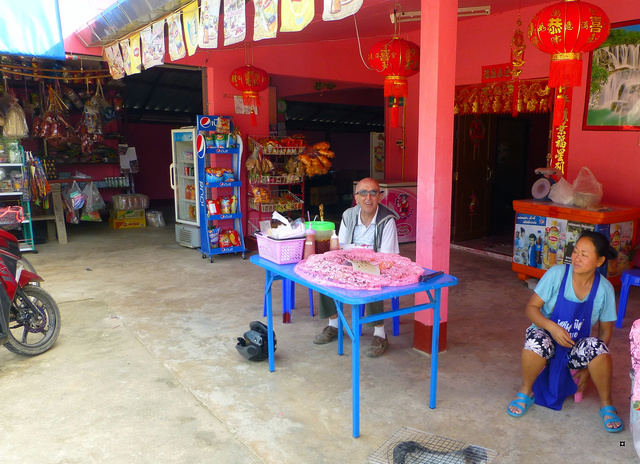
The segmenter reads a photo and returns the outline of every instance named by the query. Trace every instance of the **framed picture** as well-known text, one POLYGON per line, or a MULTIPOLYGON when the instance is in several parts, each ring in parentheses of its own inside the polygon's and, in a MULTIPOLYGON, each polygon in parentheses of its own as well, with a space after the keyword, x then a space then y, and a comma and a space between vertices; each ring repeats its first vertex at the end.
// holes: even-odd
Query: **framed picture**
POLYGON ((589 54, 589 66, 583 125, 583 130, 640 130, 640 19, 613 24, 608 38, 600 47, 589 54))

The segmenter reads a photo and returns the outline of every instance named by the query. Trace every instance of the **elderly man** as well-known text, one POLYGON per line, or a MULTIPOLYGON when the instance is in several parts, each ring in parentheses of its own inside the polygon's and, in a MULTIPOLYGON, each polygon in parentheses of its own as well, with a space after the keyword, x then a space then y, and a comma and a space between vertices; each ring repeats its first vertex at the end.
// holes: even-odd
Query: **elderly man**
MULTIPOLYGON (((399 249, 396 226, 396 221, 399 217, 397 213, 379 203, 381 198, 381 191, 378 182, 371 178, 364 178, 357 184, 355 196, 356 206, 346 210, 343 214, 339 230, 340 244, 351 244, 369 246, 377 252, 398 253, 399 249)), ((338 319, 335 303, 332 299, 320 293, 319 298, 319 318, 329 318, 329 324, 314 340, 314 344, 326 344, 338 338, 338 319)), ((365 353, 368 357, 377 357, 383 355, 389 345, 382 322, 375 326, 373 340, 371 346, 365 353)), ((367 304, 367 314, 376 314, 383 311, 383 301, 367 304)))

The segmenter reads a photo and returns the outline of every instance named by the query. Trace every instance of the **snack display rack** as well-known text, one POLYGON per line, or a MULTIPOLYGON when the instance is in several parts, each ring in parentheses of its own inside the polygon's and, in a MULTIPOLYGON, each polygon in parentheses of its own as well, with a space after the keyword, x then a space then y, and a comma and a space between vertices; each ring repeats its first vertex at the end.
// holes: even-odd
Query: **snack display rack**
POLYGON ((254 170, 250 170, 248 176, 250 184, 248 205, 249 209, 248 222, 252 234, 260 231, 260 221, 271 220, 271 214, 275 211, 288 214, 291 220, 304 215, 304 173, 292 172, 287 172, 287 165, 307 150, 304 140, 288 137, 274 137, 248 136, 248 148, 252 158, 265 168, 254 170))
POLYGON ((243 145, 241 137, 235 133, 233 123, 230 117, 222 116, 208 116, 198 115, 196 126, 197 168, 197 202, 200 220, 200 251, 204 260, 207 256, 212 263, 214 255, 229 253, 242 253, 242 258, 246 259, 244 237, 242 226, 242 214, 239 201, 242 182, 240 180, 240 163, 242 156, 243 145), (223 170, 227 174, 222 181, 213 173, 217 170, 223 170), (228 244, 218 237, 223 237, 228 231, 228 244), (220 207, 222 203, 227 203, 227 206, 220 207), (228 227, 231 223, 233 228, 228 227), (233 206, 228 205, 235 202, 233 206))

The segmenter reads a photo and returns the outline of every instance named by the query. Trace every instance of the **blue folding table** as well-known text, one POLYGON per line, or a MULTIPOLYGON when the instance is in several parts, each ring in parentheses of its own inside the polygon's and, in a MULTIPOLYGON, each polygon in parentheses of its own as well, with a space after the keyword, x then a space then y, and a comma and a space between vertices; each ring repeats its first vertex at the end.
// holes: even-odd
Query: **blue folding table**
MULTIPOLYGON (((265 269, 266 273, 265 286, 265 301, 267 309, 269 371, 275 371, 273 337, 272 283, 276 280, 287 279, 335 299, 339 317, 338 354, 343 355, 343 330, 347 332, 352 341, 352 415, 353 437, 359 437, 359 393, 360 349, 359 345, 360 333, 359 326, 372 322, 429 309, 433 309, 433 329, 431 363, 430 395, 429 406, 433 410, 436 406, 438 357, 441 288, 457 285, 457 277, 443 274, 426 281, 404 286, 389 286, 375 291, 361 290, 352 290, 318 285, 298 275, 294 270, 295 264, 280 265, 256 255, 250 257, 251 262, 265 269), (364 317, 360 316, 362 305, 388 299, 392 299, 392 310, 378 314, 364 317), (414 295, 421 292, 426 292, 430 302, 399 309, 399 296, 414 295), (352 305, 351 326, 345 317, 343 309, 344 304, 352 305)), ((426 269, 426 274, 432 272, 426 269)))

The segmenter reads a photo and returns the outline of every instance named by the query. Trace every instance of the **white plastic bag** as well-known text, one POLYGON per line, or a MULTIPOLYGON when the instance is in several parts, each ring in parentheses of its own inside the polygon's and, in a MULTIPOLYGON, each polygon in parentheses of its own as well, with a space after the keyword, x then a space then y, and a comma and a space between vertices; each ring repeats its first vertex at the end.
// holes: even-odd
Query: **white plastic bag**
POLYGON ((4 128, 4 136, 8 138, 28 138, 29 132, 24 111, 20 105, 16 102, 14 102, 7 112, 4 128))
POLYGON ((572 205, 573 203, 574 190, 572 185, 562 177, 558 182, 553 185, 550 190, 549 195, 550 200, 556 203, 567 205, 572 205))
POLYGON ((598 182, 592 172, 586 167, 582 167, 578 175, 573 184, 574 194, 574 204, 577 206, 587 208, 592 205, 599 204, 603 195, 602 184, 598 182))

